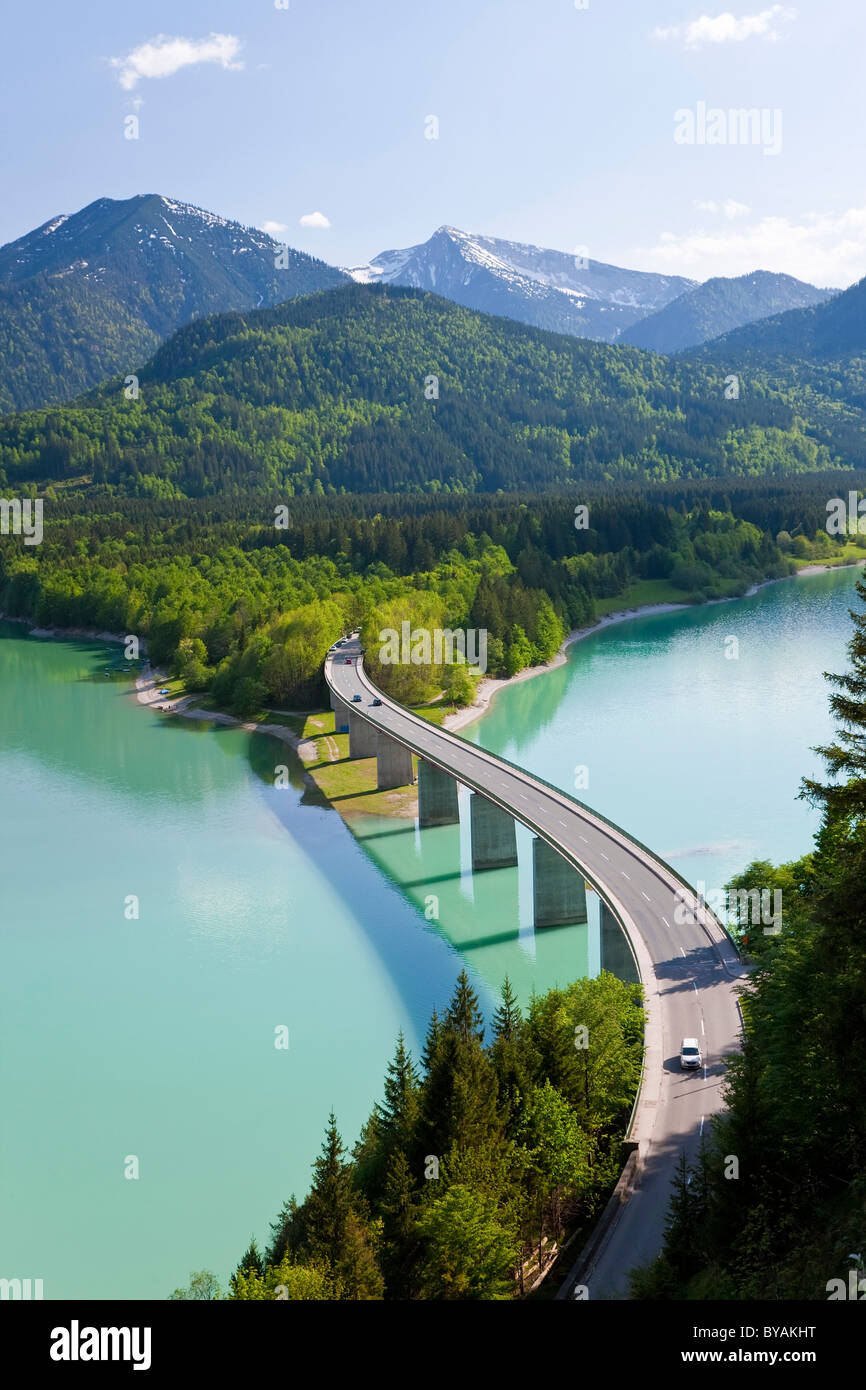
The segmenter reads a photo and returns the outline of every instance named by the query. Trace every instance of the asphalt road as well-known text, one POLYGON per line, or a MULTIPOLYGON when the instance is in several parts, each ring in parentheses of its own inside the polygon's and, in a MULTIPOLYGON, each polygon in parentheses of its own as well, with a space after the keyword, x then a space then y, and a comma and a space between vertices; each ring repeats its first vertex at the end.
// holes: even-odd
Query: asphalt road
POLYGON ((359 641, 354 638, 326 661, 325 674, 331 689, 357 713, 469 787, 488 796, 545 839, 584 873, 615 913, 629 936, 644 986, 647 1012, 644 1076, 630 1137, 638 1143, 642 1161, 640 1181, 583 1278, 591 1299, 628 1297, 627 1270, 652 1258, 661 1245, 672 1178, 682 1149, 692 1157, 708 1120, 722 1105, 723 1057, 738 1048, 741 1026, 735 985, 744 972, 733 945, 710 913, 699 905, 662 861, 567 796, 451 733, 441 730, 393 703, 372 685, 363 669, 359 641), (698 1037, 705 1065, 697 1072, 682 1072, 678 1061, 682 1037, 698 1037), (684 914, 681 892, 691 912, 684 914))

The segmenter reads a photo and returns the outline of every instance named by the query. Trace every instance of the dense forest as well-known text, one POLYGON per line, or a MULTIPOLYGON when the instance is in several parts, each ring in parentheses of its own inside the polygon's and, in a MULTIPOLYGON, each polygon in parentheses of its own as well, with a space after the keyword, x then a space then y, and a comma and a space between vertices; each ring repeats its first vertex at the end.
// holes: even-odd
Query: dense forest
MULTIPOLYGON (((848 674, 829 677, 836 687, 830 702, 840 728, 833 742, 820 750, 828 770, 828 781, 804 780, 802 795, 824 809, 813 852, 791 864, 752 864, 731 886, 738 889, 758 880, 782 891, 782 932, 777 936, 757 935, 748 943, 755 965, 743 997, 746 1030, 743 1051, 730 1059, 726 1109, 692 1171, 683 1162, 674 1187, 664 1251, 654 1265, 635 1275, 633 1297, 663 1299, 850 1299, 849 1271, 864 1279, 866 1199, 866 897, 866 609, 855 613, 848 674)), ((858 596, 866 604, 866 584, 859 582, 858 596)))
POLYGON ((248 314, 230 313, 196 320, 174 334, 137 373, 137 389, 118 378, 72 404, 0 418, 0 487, 90 487, 144 497, 211 496, 262 490, 288 499, 299 494, 534 491, 566 482, 775 475, 866 463, 866 430, 860 409, 794 381, 785 389, 770 386, 758 369, 736 381, 736 398, 729 398, 731 365, 665 359, 638 349, 593 344, 483 315, 420 291, 354 284, 248 314))
MULTIPOLYGON (((742 594, 752 584, 789 573, 793 564, 774 536, 726 508, 724 495, 664 493, 652 501, 633 489, 585 492, 586 527, 575 527, 575 495, 449 499, 419 498, 395 516, 393 499, 298 499, 286 528, 277 530, 267 504, 255 498, 220 500, 208 505, 131 499, 59 498, 46 504, 44 541, 30 548, 17 536, 0 537, 0 610, 43 626, 104 630, 143 638, 154 662, 171 664, 192 691, 210 688, 219 703, 241 715, 261 709, 311 707, 323 698, 321 666, 328 648, 342 633, 361 623, 368 639, 406 619, 416 626, 487 630, 489 673, 499 676, 551 659, 569 630, 592 622, 598 600, 611 599, 641 580, 664 580, 671 596, 691 601, 742 594)), ((822 531, 811 538, 791 519, 797 514, 818 521, 826 514, 813 497, 796 492, 778 498, 776 516, 800 534, 789 541, 834 552, 839 547, 822 531)), ((442 671, 413 668, 404 699, 428 700, 445 684, 442 671)), ((386 686, 396 672, 379 672, 386 686)), ((751 506, 746 488, 741 509, 751 506)))
MULTIPOLYGON (((487 1044, 479 1002, 464 970, 444 1015, 432 1015, 419 1067, 400 1038, 385 1077, 383 1101, 376 1104, 349 1156, 331 1113, 309 1193, 300 1204, 293 1194, 277 1215, 264 1251, 254 1239, 240 1259, 226 1296, 233 1300, 507 1299, 525 1293, 549 1268, 566 1231, 580 1232, 602 1205, 619 1173, 623 1140, 640 1073, 643 1044, 641 989, 606 973, 533 998, 525 1018, 506 978, 487 1044)), ((202 1270, 173 1299, 219 1297, 214 1275, 202 1270)))

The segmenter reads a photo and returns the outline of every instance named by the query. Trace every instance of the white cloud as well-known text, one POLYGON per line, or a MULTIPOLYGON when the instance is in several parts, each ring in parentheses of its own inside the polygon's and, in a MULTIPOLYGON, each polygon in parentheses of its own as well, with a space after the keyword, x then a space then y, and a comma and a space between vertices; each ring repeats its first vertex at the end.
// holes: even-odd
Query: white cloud
POLYGON ((299 220, 299 225, 304 228, 323 229, 330 228, 331 224, 329 220, 324 214, 319 211, 301 216, 299 220))
POLYGON ((721 204, 715 201, 694 201, 694 208, 698 211, 713 214, 723 213, 725 217, 730 220, 747 215, 751 210, 749 206, 729 198, 721 204))
POLYGON ((268 220, 261 224, 260 229, 266 233, 272 235, 283 232, 287 230, 287 225, 276 221, 268 220))
POLYGON ((701 229, 681 234, 664 232, 655 246, 633 252, 633 261, 649 269, 703 279, 715 276, 735 276, 762 269, 791 275, 822 287, 844 287, 866 276, 866 205, 839 213, 811 212, 797 222, 785 217, 764 217, 747 226, 713 230, 701 229))
POLYGON ((781 4, 776 4, 757 13, 738 17, 728 11, 716 16, 703 15, 687 24, 655 29, 652 34, 653 38, 664 40, 671 39, 682 39, 687 48, 698 48, 705 44, 719 44, 731 42, 741 42, 756 36, 774 42, 779 36, 778 24, 792 21, 798 12, 781 4))
POLYGON ((241 40, 234 35, 211 33, 207 38, 198 40, 160 35, 130 51, 126 56, 110 59, 111 65, 118 70, 118 79, 122 88, 132 90, 142 78, 165 78, 173 75, 185 67, 206 63, 217 63, 225 69, 240 69, 244 65, 236 59, 241 47, 241 40))

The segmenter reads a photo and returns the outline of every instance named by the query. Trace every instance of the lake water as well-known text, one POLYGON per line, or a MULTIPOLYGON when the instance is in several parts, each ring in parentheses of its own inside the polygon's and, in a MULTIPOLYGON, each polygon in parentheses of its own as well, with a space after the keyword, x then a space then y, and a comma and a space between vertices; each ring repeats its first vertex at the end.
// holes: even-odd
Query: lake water
MULTIPOLYGON (((356 842, 336 814, 305 795, 297 767, 288 790, 273 787, 273 765, 292 756, 269 738, 154 715, 102 674, 106 652, 98 644, 40 641, 0 626, 0 1088, 0 1277, 43 1278, 45 1297, 164 1297, 194 1269, 210 1268, 224 1281, 254 1232, 262 1241, 283 1199, 304 1193, 331 1106, 350 1145, 372 1106, 400 1027, 417 1055, 430 1009, 443 1006, 465 959, 488 1011, 505 972, 523 997, 597 968, 587 928, 531 931, 530 836, 519 831, 520 866, 471 878, 465 826, 418 832, 413 823, 359 817, 356 842), (289 1049, 274 1047, 279 1028, 288 1028, 289 1049)), ((789 859, 809 849, 817 814, 796 798, 800 777, 821 765, 808 749, 831 733, 823 671, 844 669, 856 572, 847 570, 767 587, 746 601, 622 623, 575 646, 565 667, 500 693, 487 717, 465 733, 571 791, 577 766, 587 768, 589 785, 576 792, 710 889, 755 857, 789 859)))

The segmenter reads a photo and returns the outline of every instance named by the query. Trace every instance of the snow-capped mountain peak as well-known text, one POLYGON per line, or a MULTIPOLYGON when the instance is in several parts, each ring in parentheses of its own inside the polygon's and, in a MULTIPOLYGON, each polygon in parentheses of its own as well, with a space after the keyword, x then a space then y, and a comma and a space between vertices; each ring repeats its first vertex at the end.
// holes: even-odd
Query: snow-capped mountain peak
POLYGON ((429 290, 469 307, 506 316, 543 328, 613 342, 628 326, 663 307, 695 283, 685 278, 621 269, 571 253, 470 233, 443 223, 427 241, 408 248, 387 250, 365 265, 347 268, 347 273, 358 282, 395 284, 429 290))

